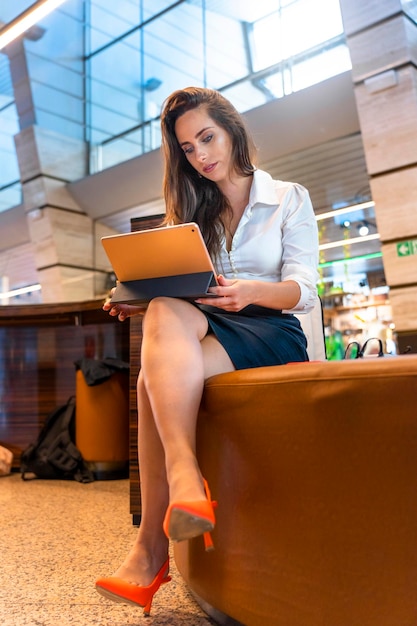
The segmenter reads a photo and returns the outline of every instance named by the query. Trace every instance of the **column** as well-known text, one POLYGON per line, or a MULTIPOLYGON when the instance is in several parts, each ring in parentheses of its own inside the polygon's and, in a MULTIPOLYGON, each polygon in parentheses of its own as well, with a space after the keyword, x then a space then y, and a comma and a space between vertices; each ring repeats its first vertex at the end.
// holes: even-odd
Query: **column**
MULTIPOLYGON (((10 63, 10 68, 19 120, 20 131, 15 137, 15 142, 23 194, 23 198, 39 281, 42 288, 42 299, 43 303, 56 302, 85 301, 105 292, 106 273, 105 268, 106 261, 100 253, 100 236, 109 232, 95 232, 100 229, 75 201, 66 188, 69 182, 80 179, 87 174, 87 147, 83 137, 83 118, 71 126, 72 136, 56 129, 60 116, 43 110, 36 104, 36 90, 30 72, 29 58, 25 48, 25 40, 21 38, 8 45, 6 50, 10 63), (50 127, 45 126, 50 119, 50 127)), ((72 87, 75 93, 81 93, 83 77, 80 71, 77 85, 72 87)), ((56 104, 51 90, 51 109, 61 106, 58 94, 56 104)))
POLYGON ((372 194, 375 204, 376 220, 381 239, 384 268, 387 282, 390 288, 390 299, 400 347, 417 335, 417 68, 417 3, 404 0, 340 0, 343 20, 352 62, 352 75, 359 118, 372 194))

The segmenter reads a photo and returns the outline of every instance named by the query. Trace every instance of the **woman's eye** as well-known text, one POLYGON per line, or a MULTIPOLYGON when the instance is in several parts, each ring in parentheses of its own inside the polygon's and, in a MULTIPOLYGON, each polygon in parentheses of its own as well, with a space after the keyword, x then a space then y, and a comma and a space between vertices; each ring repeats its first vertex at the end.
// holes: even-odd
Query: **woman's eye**
POLYGON ((190 154, 192 151, 193 150, 192 147, 186 147, 188 148, 184 148, 184 150, 183 150, 185 155, 190 154))
POLYGON ((207 136, 203 139, 204 144, 205 143, 207 143, 211 141, 213 137, 213 135, 211 134, 207 136))

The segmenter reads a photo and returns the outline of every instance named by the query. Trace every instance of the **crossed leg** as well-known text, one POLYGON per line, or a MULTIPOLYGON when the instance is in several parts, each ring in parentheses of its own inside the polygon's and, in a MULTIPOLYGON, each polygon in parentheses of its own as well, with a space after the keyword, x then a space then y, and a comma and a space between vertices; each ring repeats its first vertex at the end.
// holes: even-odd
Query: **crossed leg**
POLYGON ((184 301, 168 298, 157 298, 150 303, 143 323, 142 366, 138 381, 137 390, 139 422, 138 427, 138 448, 141 483, 142 519, 134 545, 125 560, 114 575, 144 586, 149 584, 167 557, 168 541, 163 531, 162 524, 169 502, 181 500, 189 501, 205 499, 202 477, 196 457, 196 422, 205 380, 212 375, 234 370, 234 366, 226 352, 214 335, 207 334, 208 324, 205 316, 199 309, 184 301))

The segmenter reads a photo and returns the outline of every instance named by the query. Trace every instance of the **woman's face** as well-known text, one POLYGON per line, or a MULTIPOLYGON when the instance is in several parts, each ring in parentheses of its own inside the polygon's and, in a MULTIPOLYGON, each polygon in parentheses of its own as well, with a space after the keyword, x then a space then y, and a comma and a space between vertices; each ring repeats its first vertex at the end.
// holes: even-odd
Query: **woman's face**
POLYGON ((231 139, 227 132, 215 122, 207 113, 204 108, 197 108, 188 111, 178 118, 175 125, 175 133, 181 148, 192 167, 202 176, 218 184, 229 179, 233 170, 232 163, 232 144, 231 139))

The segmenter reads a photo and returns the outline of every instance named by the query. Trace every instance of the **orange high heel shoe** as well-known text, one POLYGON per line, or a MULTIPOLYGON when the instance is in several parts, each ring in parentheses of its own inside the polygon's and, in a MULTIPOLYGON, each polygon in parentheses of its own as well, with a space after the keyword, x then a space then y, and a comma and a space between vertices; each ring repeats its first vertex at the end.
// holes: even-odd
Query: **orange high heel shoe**
POLYGON ((154 595, 159 589, 161 585, 169 582, 172 578, 168 575, 169 567, 169 559, 168 557, 149 586, 143 587, 126 581, 117 577, 111 577, 101 578, 96 581, 95 585, 97 592, 107 598, 117 602, 121 602, 129 604, 138 605, 143 608, 143 612, 145 616, 149 616, 154 595))
POLYGON ((214 549, 213 543, 210 533, 213 529, 215 525, 215 520, 214 509, 217 505, 217 502, 211 500, 211 495, 208 486, 207 481, 203 479, 207 500, 201 501, 180 501, 171 503, 167 510, 163 524, 163 528, 166 536, 176 542, 186 540, 203 534, 205 547, 206 551, 214 549))

